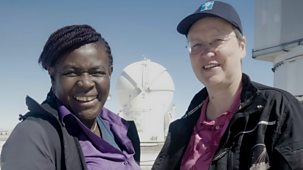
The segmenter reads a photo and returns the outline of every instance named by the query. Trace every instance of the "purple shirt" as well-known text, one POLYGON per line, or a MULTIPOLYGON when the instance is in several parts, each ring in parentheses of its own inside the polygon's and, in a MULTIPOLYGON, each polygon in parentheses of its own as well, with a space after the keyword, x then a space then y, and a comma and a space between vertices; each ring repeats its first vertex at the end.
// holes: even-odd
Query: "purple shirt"
POLYGON ((87 167, 90 170, 98 170, 102 169, 107 170, 117 170, 121 169, 126 170, 139 170, 140 168, 134 159, 134 149, 130 139, 127 136, 127 131, 128 127, 126 121, 117 115, 105 108, 104 107, 102 111, 99 115, 106 125, 111 131, 114 135, 116 140, 119 144, 121 150, 116 148, 104 140, 93 133, 73 114, 63 105, 59 105, 59 115, 61 122, 66 125, 70 122, 64 119, 67 115, 71 115, 77 120, 77 124, 72 126, 78 125, 81 129, 77 136, 84 155, 87 167))

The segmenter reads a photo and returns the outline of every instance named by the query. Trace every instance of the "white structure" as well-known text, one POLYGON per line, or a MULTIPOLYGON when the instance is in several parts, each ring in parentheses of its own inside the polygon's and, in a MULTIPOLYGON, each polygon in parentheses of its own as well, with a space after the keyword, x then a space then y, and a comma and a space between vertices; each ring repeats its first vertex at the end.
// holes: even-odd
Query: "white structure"
POLYGON ((144 60, 130 64, 124 69, 119 78, 117 83, 117 87, 118 99, 121 106, 121 111, 119 114, 126 119, 131 120, 135 120, 136 124, 140 137, 141 142, 163 142, 165 138, 164 119, 165 115, 171 108, 174 89, 174 84, 172 79, 165 68, 159 64, 153 62, 148 59, 144 59, 144 60))
POLYGON ((168 125, 170 122, 172 112, 174 112, 175 108, 172 104, 174 85, 172 78, 164 67, 157 63, 153 62, 148 59, 144 59, 144 60, 133 63, 127 66, 123 71, 117 82, 117 89, 116 89, 119 102, 121 106, 120 116, 128 120, 134 120, 136 124, 141 142, 141 166, 142 170, 150 168, 163 145, 167 131, 168 125))
POLYGON ((302 77, 303 69, 303 22, 300 20, 303 15, 303 0, 255 0, 255 38, 253 54, 253 58, 273 62, 274 82, 274 86, 288 91, 295 95, 299 100, 303 101, 303 75, 302 77))

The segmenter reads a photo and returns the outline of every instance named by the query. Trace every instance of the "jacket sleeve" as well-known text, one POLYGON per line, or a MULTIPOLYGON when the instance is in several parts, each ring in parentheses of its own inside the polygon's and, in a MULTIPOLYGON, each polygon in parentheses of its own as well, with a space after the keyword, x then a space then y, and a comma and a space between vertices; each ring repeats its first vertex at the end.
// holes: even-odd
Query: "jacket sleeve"
POLYGON ((22 169, 35 170, 56 170, 56 165, 54 156, 55 149, 51 146, 56 144, 50 144, 47 133, 44 129, 39 123, 32 120, 27 119, 17 125, 10 135, 6 142, 3 146, 1 156, 1 170, 18 170, 22 169))
POLYGON ((299 169, 303 169, 303 108, 302 104, 293 97, 289 97, 288 99, 284 99, 281 103, 279 109, 280 107, 280 116, 279 127, 277 133, 276 145, 275 145, 273 153, 274 161, 272 169, 281 169, 285 170, 290 169, 295 170, 299 169))
POLYGON ((155 160, 153 166, 152 165, 152 170, 167 170, 171 168, 172 170, 173 168, 168 165, 168 158, 169 160, 168 155, 168 148, 171 142, 170 132, 169 131, 163 146, 155 160))
POLYGON ((134 158, 137 163, 140 164, 140 152, 141 154, 140 145, 140 140, 138 132, 134 121, 127 121, 129 125, 129 126, 128 130, 127 135, 130 139, 132 142, 135 152, 134 158))

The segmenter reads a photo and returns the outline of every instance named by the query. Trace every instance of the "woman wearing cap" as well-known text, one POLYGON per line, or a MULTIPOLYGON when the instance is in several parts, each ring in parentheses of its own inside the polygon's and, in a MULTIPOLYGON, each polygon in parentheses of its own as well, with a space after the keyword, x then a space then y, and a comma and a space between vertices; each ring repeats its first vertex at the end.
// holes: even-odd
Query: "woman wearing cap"
POLYGON ((256 169, 303 169, 303 127, 303 108, 296 98, 288 92, 252 82, 246 74, 242 73, 242 61, 246 54, 246 42, 242 30, 241 22, 237 13, 231 5, 218 1, 208 1, 200 6, 197 11, 183 19, 177 27, 178 32, 186 36, 189 43, 189 54, 193 70, 197 78, 205 87, 194 96, 185 114, 182 118, 171 123, 165 143, 153 166, 154 170, 166 170, 179 169, 183 170, 198 169, 237 169, 241 170, 256 169))
POLYGON ((24 120, 16 126, 3 147, 1 155, 1 165, 3 170, 84 170, 115 169, 136 170, 140 169, 138 164, 140 160, 139 140, 137 132, 133 122, 128 122, 124 120, 104 107, 104 105, 108 97, 110 86, 110 80, 113 69, 113 60, 110 47, 105 39, 89 25, 72 25, 61 28, 53 33, 49 38, 45 45, 39 60, 43 68, 47 70, 51 79, 51 89, 43 103, 39 104, 27 96, 26 102, 30 111, 20 118, 24 120))

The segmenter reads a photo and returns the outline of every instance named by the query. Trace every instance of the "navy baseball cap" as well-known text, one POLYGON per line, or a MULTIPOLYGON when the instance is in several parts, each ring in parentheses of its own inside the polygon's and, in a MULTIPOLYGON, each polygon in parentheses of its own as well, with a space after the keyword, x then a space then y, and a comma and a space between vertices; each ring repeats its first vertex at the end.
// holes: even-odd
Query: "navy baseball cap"
POLYGON ((196 21, 205 17, 218 17, 228 22, 238 29, 242 34, 242 26, 240 18, 234 7, 226 3, 219 1, 209 1, 204 3, 192 14, 183 19, 178 25, 177 27, 177 31, 181 34, 187 35, 190 28, 196 21))

